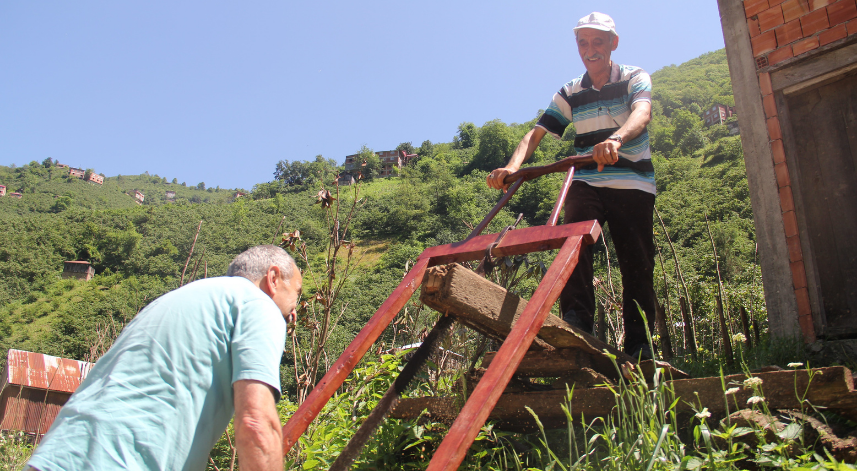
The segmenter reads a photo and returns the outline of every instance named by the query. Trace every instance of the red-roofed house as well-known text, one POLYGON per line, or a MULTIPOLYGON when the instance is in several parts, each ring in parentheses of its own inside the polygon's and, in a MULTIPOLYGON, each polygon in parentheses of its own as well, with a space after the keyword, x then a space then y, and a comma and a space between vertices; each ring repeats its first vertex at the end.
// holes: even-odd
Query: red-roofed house
POLYGON ((43 354, 10 349, 7 356, 7 363, 0 381, 0 430, 19 430, 28 434, 41 435, 47 432, 62 407, 90 371, 92 364, 87 362, 61 358, 43 354))
POLYGON ((73 168, 69 167, 69 175, 73 177, 77 177, 78 178, 83 179, 85 175, 85 170, 76 168, 73 168))
POLYGON ((0 196, 5 196, 6 192, 6 186, 2 185, 0 185, 0 196))

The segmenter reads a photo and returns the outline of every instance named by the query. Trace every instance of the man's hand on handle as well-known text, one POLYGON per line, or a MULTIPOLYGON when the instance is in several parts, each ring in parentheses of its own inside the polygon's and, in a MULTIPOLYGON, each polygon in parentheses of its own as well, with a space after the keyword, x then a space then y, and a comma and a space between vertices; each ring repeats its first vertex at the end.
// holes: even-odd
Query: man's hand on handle
POLYGON ((486 180, 488 187, 504 191, 505 193, 508 188, 510 184, 504 183, 505 178, 511 174, 515 172, 506 167, 502 167, 494 170, 488 175, 486 180))
POLYGON ((619 156, 618 151, 622 144, 615 140, 609 139, 595 145, 592 151, 592 156, 598 166, 598 171, 601 172, 605 165, 614 165, 618 160, 619 156))

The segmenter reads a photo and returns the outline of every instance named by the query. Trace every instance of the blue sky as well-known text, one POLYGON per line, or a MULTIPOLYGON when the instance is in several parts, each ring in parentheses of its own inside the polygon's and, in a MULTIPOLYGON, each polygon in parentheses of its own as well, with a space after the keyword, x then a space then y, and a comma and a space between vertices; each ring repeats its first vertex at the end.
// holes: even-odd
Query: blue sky
POLYGON ((613 60, 654 71, 724 47, 715 0, 603 1, 428 1, 299 2, 258 0, 253 2, 196 1, 6 1, 0 2, 0 165, 21 164, 49 157, 110 176, 148 172, 194 185, 203 180, 208 186, 251 188, 254 183, 270 181, 277 160, 312 160, 317 153, 341 162, 365 144, 377 151, 392 149, 402 142, 450 142, 461 122, 483 123, 498 118, 508 123, 530 120, 562 84, 583 72, 571 31, 577 20, 595 9, 614 17, 621 40, 613 60))

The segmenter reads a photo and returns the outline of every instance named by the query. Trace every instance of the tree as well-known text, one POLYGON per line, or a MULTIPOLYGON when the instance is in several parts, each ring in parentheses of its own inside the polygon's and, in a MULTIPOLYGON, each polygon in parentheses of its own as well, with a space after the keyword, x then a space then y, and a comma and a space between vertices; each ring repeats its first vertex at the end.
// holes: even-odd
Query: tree
POLYGON ((358 153, 355 162, 359 167, 358 168, 365 180, 371 180, 375 178, 380 174, 381 168, 381 163, 380 159, 374 151, 364 144, 358 153))
POLYGON ((398 151, 403 151, 407 154, 412 154, 416 153, 415 149, 412 144, 412 142, 403 142, 398 145, 395 150, 398 151))
POLYGON ((516 144, 514 136, 511 130, 501 120, 494 120, 488 122, 480 129, 479 134, 477 148, 476 152, 470 166, 471 170, 478 169, 488 171, 504 166, 513 151, 516 144))
POLYGON ((277 163, 274 173, 275 180, 281 182, 285 185, 304 185, 312 176, 312 170, 311 165, 307 162, 300 161, 290 162, 286 160, 282 160, 277 163))
POLYGON ((206 186, 204 182, 199 182, 201 183, 198 183, 196 187, 197 187, 198 190, 205 190, 206 186))
POLYGON ((433 157, 435 152, 433 143, 429 140, 425 140, 417 150, 417 154, 422 158, 423 157, 429 158, 433 157))
POLYGON ((173 184, 177 184, 178 182, 177 183, 177 178, 173 178, 171 182, 173 184))
POLYGON ((466 149, 477 145, 479 129, 472 123, 470 122, 463 122, 458 127, 458 142, 461 148, 466 149))

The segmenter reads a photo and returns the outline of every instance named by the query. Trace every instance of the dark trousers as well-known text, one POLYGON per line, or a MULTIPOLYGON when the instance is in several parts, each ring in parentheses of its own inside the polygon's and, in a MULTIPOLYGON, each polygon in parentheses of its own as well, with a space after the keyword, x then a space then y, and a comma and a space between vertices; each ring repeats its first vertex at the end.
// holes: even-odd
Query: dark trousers
MULTIPOLYGON (((653 241, 653 212, 655 195, 639 190, 618 189, 594 187, 580 181, 574 181, 570 189, 565 204, 565 223, 596 220, 603 226, 607 224, 614 245, 620 268, 623 288, 622 297, 625 334, 625 350, 629 351, 647 342, 645 326, 637 305, 645 312, 650 331, 654 336, 655 298, 653 279, 655 249, 653 241)), ((593 245, 581 249, 578 263, 560 296, 560 307, 565 316, 576 316, 581 325, 590 329, 594 322, 595 304, 595 294, 593 284, 593 245)))

